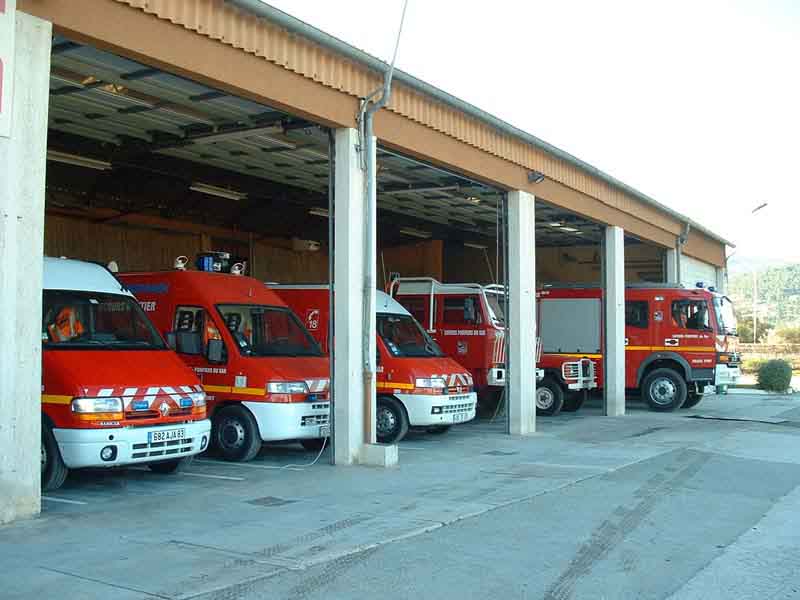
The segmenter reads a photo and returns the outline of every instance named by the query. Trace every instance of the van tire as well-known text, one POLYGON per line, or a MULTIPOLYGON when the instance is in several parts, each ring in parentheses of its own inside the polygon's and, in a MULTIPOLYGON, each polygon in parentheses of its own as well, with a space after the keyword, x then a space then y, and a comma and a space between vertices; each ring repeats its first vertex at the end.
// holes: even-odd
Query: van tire
POLYGON ((642 397, 651 409, 660 412, 674 411, 682 406, 687 399, 687 386, 682 376, 672 369, 668 368, 658 368, 647 374, 642 383, 641 390, 642 397))
POLYGON ((42 438, 41 442, 42 446, 41 465, 41 487, 42 491, 50 491, 60 488, 63 484, 68 476, 69 470, 64 463, 51 427, 47 422, 42 421, 42 438))
POLYGON ((564 402, 564 393, 562 388, 558 382, 550 376, 545 376, 541 381, 536 383, 536 396, 535 400, 537 415, 552 416, 556 416, 561 412, 564 402))
POLYGON ((386 444, 393 444, 402 440, 408 431, 409 427, 409 422, 404 406, 395 398, 386 396, 377 398, 376 415, 376 438, 379 443, 386 444))
POLYGON ((577 392, 573 391, 565 394, 564 401, 562 408, 562 412, 576 412, 581 409, 585 399, 585 393, 581 391, 577 392))
POLYGON ((251 413, 244 407, 237 405, 229 405, 216 412, 212 422, 212 438, 216 447, 223 459, 234 462, 248 462, 257 456, 261 448, 262 442, 257 422, 251 413))
POLYGON ((683 409, 688 409, 693 407, 700 403, 703 398, 703 395, 696 392, 689 392, 687 395, 687 399, 681 407, 683 409))
POLYGON ((152 472, 165 475, 170 474, 179 473, 185 470, 193 461, 193 456, 176 459, 156 462, 147 465, 152 472))

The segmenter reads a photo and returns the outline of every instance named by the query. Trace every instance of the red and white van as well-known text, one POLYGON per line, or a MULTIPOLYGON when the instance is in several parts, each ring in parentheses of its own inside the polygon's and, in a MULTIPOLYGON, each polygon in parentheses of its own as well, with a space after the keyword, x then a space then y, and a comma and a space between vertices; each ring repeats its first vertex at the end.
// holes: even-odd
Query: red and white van
MULTIPOLYGON (((692 407, 699 403, 706 386, 734 384, 740 376, 740 360, 736 351, 737 341, 736 321, 731 300, 711 289, 678 287, 673 285, 643 284, 627 286, 625 294, 626 389, 640 391, 643 400, 654 410, 663 411, 692 407)), ((546 372, 546 381, 556 382, 557 401, 562 401, 567 388, 562 375, 564 362, 577 359, 594 361, 598 388, 603 386, 602 349, 602 288, 586 286, 546 286, 537 292, 537 311, 543 350, 540 365, 546 372)))
POLYGON ((107 269, 95 264, 65 259, 45 258, 43 279, 42 364, 42 450, 41 463, 42 489, 49 490, 60 487, 70 469, 89 467, 112 467, 147 463, 154 472, 167 473, 177 470, 192 456, 206 449, 210 438, 210 423, 206 416, 205 396, 196 377, 168 347, 133 297, 107 269))
POLYGON ((176 270, 161 272, 121 274, 120 278, 137 297, 143 309, 175 348, 180 358, 197 373, 207 394, 208 408, 212 423, 212 442, 226 460, 246 461, 256 457, 264 441, 297 440, 308 449, 319 450, 328 434, 329 420, 329 363, 314 340, 284 302, 261 282, 252 278, 225 272, 176 270))
MULTIPOLYGON (((432 433, 445 432, 454 424, 470 421, 475 417, 476 399, 472 377, 466 369, 445 355, 407 310, 385 293, 378 291, 376 299, 378 364, 376 377, 377 399, 376 432, 378 441, 382 443, 395 443, 404 437, 409 427, 425 428, 432 433)), ((310 332, 327 352, 329 347, 329 326, 330 316, 329 289, 327 285, 270 285, 304 320, 310 332)))

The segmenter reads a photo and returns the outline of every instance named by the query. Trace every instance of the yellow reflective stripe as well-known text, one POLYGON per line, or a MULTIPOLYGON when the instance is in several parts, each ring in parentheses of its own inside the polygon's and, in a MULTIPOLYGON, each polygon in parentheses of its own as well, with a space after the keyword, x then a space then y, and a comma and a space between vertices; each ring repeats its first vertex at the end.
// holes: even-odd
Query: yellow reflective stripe
POLYGON ((55 395, 41 394, 41 402, 48 404, 70 404, 72 400, 72 396, 55 395))
POLYGON ((549 356, 561 356, 581 358, 602 358, 602 354, 589 354, 567 353, 544 353, 544 355, 549 356))
POLYGON ((415 386, 412 384, 396 382, 377 382, 375 387, 382 389, 414 389, 415 386))
POLYGON ((627 346, 625 350, 648 351, 656 352, 667 351, 700 352, 716 352, 716 348, 710 347, 675 346, 627 346))
POLYGON ((204 390, 208 392, 213 392, 230 393, 232 390, 231 386, 203 385, 204 390))
POLYGON ((266 395, 266 389, 264 388, 236 387, 228 386, 206 385, 202 386, 207 392, 224 393, 232 393, 246 395, 251 395, 262 396, 266 395))

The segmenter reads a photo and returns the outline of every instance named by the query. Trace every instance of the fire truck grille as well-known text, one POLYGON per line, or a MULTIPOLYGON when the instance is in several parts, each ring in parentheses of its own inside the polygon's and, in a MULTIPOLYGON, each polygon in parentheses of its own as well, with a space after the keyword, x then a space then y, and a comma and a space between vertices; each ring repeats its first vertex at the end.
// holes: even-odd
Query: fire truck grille
POLYGON ((144 443, 133 444, 132 449, 133 450, 132 457, 134 459, 142 458, 159 457, 175 455, 180 455, 191 451, 194 440, 190 438, 162 442, 144 443))
POLYGON ((321 414, 319 415, 308 415, 301 417, 301 426, 317 426, 328 425, 329 421, 329 414, 321 414))
MULTIPOLYGON (((144 411, 130 411, 125 413, 125 420, 141 420, 159 418, 160 414, 158 410, 146 410, 144 411)), ((178 409, 172 408, 167 416, 173 417, 190 415, 192 411, 192 408, 186 408, 178 409)))
MULTIPOLYGON (((473 403, 469 402, 470 403, 459 404, 455 405, 443 406, 442 409, 443 414, 455 413, 459 413, 473 410, 473 403)), ((466 397, 462 398, 466 400, 466 397)))
POLYGON ((581 377, 581 368, 580 363, 576 362, 574 363, 566 363, 562 365, 562 373, 565 379, 577 379, 581 377))

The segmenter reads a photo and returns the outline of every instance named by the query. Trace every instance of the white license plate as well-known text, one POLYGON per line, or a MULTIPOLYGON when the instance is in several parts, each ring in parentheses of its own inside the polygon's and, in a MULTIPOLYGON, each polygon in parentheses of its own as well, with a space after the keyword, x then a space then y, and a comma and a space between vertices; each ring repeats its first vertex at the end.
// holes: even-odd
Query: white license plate
POLYGON ((180 440, 184 439, 186 430, 183 428, 178 429, 173 429, 154 431, 148 432, 148 442, 153 443, 180 440))
POLYGON ((322 425, 324 426, 320 426, 320 431, 319 433, 320 437, 329 437, 330 435, 330 426, 328 425, 322 425))
POLYGON ((467 413, 454 413, 453 416, 453 422, 457 423, 458 422, 463 422, 465 419, 466 421, 467 413))

